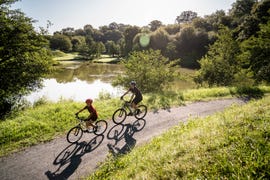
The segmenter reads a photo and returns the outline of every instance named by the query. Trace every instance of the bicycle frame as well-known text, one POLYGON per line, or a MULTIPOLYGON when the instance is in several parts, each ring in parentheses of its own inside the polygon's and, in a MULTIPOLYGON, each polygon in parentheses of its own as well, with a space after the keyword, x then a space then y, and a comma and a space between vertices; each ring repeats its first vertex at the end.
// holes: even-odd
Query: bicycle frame
POLYGON ((131 103, 127 101, 123 100, 124 102, 122 106, 123 109, 128 109, 130 113, 131 111, 132 113, 131 107, 131 103))
POLYGON ((85 121, 86 120, 80 117, 75 116, 77 117, 75 118, 79 121, 77 125, 77 126, 81 127, 83 130, 87 129, 86 126, 85 121))

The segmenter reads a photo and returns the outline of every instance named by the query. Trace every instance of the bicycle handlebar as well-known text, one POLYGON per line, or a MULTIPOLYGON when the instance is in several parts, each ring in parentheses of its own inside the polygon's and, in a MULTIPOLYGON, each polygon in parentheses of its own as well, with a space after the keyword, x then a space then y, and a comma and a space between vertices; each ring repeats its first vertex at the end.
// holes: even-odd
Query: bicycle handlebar
POLYGON ((78 116, 78 114, 75 114, 76 119, 83 121, 85 121, 87 120, 83 118, 78 116))

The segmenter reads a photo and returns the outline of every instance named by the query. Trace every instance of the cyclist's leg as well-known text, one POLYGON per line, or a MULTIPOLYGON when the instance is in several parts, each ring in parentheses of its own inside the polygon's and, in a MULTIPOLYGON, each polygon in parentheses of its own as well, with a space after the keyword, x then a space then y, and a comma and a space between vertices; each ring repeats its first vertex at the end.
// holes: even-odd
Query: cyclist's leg
POLYGON ((132 102, 132 108, 134 109, 134 113, 138 112, 137 111, 137 106, 142 100, 142 98, 135 98, 132 102))
POLYGON ((95 128, 97 127, 93 124, 97 119, 97 116, 93 115, 90 115, 88 119, 88 121, 86 121, 86 126, 89 130, 89 126, 93 126, 91 127, 95 128))

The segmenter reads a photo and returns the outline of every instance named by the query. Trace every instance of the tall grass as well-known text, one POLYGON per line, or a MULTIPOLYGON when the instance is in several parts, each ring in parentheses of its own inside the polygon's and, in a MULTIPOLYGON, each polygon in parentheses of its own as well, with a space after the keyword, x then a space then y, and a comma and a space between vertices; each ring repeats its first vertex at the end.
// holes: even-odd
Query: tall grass
POLYGON ((150 143, 140 147, 135 147, 128 155, 115 157, 109 156, 106 162, 93 174, 87 179, 117 179, 121 180, 132 179, 270 179, 270 173, 270 96, 261 100, 252 102, 244 106, 237 106, 235 105, 223 112, 204 118, 191 119, 187 124, 182 124, 171 129, 161 136, 153 139, 150 143))

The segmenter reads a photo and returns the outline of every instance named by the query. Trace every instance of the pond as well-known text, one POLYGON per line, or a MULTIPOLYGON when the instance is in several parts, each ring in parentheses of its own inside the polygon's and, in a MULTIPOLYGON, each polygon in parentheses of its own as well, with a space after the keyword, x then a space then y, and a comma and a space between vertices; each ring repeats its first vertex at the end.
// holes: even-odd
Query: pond
MULTIPOLYGON (((110 94, 111 97, 118 97, 124 93, 124 89, 119 87, 113 87, 111 83, 116 76, 121 75, 124 70, 124 66, 117 64, 111 64, 93 63, 82 61, 66 61, 60 65, 56 66, 56 71, 52 74, 46 79, 44 79, 43 88, 26 96, 26 100, 27 100, 31 103, 33 103, 41 98, 45 98, 51 101, 58 101, 61 99, 71 99, 75 101, 83 101, 88 98, 92 98, 95 99, 99 97, 100 93, 110 94)), ((191 88, 194 86, 192 82, 183 81, 179 81, 179 80, 173 83, 173 89, 184 89, 191 88)), ((185 69, 183 73, 191 73, 186 71, 185 69)))
POLYGON ((88 63, 84 62, 77 62, 73 61, 73 62, 64 63, 56 67, 56 71, 43 81, 43 88, 26 96, 26 100, 33 103, 41 98, 45 98, 51 101, 57 101, 61 99, 71 99, 75 101, 83 101, 88 98, 92 98, 94 99, 98 98, 100 93, 109 93, 112 97, 119 96, 123 93, 123 89, 118 87, 114 87, 110 84, 115 77, 123 72, 123 68, 121 65, 113 64, 88 63))

